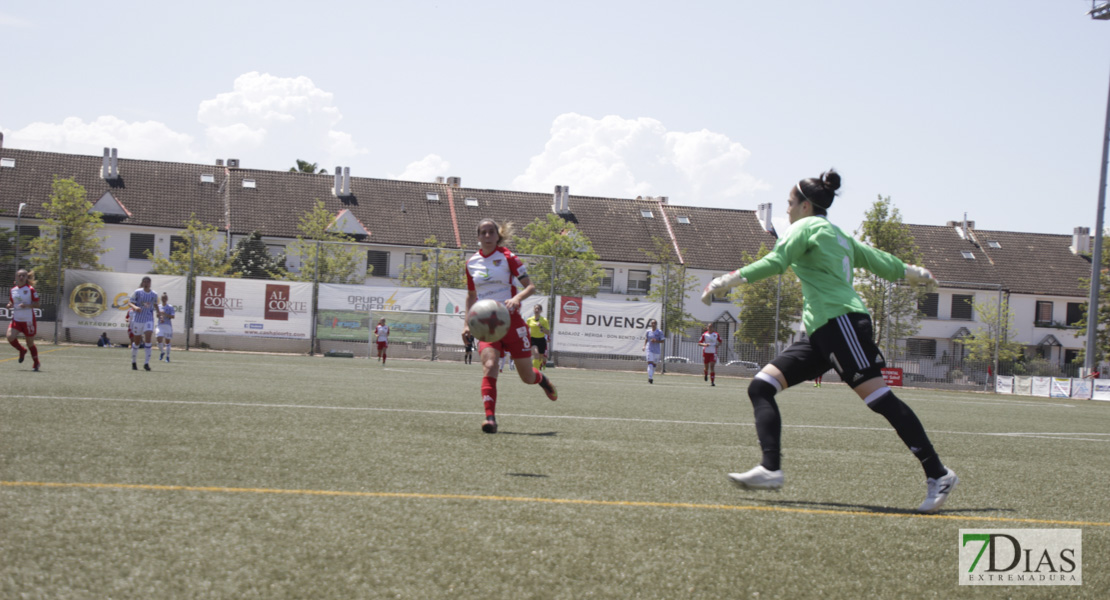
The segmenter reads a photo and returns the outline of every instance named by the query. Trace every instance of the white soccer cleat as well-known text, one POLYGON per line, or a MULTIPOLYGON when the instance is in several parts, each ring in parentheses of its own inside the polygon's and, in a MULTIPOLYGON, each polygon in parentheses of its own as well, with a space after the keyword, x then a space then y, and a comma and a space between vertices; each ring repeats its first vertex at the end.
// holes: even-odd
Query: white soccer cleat
POLYGON ((947 499, 949 495, 955 488, 959 481, 957 476, 951 469, 947 469, 947 473, 943 476, 939 478, 927 478, 927 495, 925 501, 917 508, 918 512, 925 513, 933 513, 937 512, 947 499))
POLYGON ((778 489, 782 487, 784 482, 784 475, 782 470, 771 471, 760 465, 744 473, 729 473, 728 476, 733 483, 740 487, 748 489, 778 489))

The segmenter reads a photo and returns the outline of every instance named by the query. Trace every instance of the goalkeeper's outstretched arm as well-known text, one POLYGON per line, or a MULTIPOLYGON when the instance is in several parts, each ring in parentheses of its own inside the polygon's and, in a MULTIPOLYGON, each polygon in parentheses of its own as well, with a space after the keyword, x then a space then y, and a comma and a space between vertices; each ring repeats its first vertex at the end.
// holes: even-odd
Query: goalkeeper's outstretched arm
POLYGON ((711 304, 714 297, 722 297, 732 288, 748 281, 740 275, 739 270, 735 270, 727 274, 714 278, 704 289, 701 296, 702 302, 708 306, 711 304))

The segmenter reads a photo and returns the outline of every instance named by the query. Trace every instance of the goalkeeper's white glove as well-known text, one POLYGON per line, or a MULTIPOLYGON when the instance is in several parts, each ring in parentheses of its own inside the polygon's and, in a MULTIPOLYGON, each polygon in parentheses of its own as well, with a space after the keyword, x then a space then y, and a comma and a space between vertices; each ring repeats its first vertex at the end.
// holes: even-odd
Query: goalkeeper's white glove
POLYGON ((711 304, 714 297, 721 297, 725 295, 728 290, 748 281, 740 275, 738 270, 737 270, 715 278, 704 288, 701 298, 702 302, 708 306, 711 304))
POLYGON ((909 284, 914 285, 924 285, 929 290, 935 288, 938 283, 930 271, 922 267, 914 265, 906 265, 904 277, 909 284))

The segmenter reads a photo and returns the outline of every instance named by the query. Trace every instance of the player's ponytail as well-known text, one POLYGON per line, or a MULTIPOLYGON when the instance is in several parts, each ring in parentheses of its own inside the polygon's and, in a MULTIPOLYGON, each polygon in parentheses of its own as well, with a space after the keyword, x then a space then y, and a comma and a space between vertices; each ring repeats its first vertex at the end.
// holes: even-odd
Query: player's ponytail
POLYGON ((830 169, 816 178, 809 178, 799 181, 791 195, 796 202, 809 201, 813 207, 815 215, 826 215, 834 200, 837 191, 841 186, 841 177, 834 169, 830 169))

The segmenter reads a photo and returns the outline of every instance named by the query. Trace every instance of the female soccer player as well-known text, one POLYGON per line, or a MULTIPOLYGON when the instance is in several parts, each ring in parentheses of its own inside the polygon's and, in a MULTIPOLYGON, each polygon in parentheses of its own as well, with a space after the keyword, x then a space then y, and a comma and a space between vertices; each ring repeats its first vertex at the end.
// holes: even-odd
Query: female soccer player
POLYGON ((541 371, 545 369, 547 349, 547 336, 550 332, 548 320, 542 316, 542 304, 536 304, 533 311, 533 315, 525 321, 529 329, 530 341, 533 353, 533 358, 532 362, 533 366, 541 371))
POLYGON ((801 281, 804 300, 803 321, 808 337, 790 346, 757 374, 748 389, 755 416, 757 434, 763 454, 761 463, 745 473, 730 473, 729 478, 742 488, 775 489, 782 487, 784 478, 780 463, 781 417, 774 397, 781 390, 816 377, 832 367, 870 408, 885 417, 923 466, 927 479, 927 496, 917 511, 927 513, 937 512, 959 481, 955 473, 943 465, 916 414, 887 387, 880 373, 886 361, 874 342, 870 315, 853 287, 853 269, 862 267, 892 282, 904 277, 911 284, 936 284, 928 270, 907 264, 890 254, 862 244, 828 221, 827 212, 841 183, 840 175, 831 169, 817 178, 802 179, 789 193, 787 211, 791 226, 769 254, 752 264, 712 280, 703 292, 702 301, 707 304, 736 285, 773 276, 792 268, 801 281))
POLYGON ((39 371, 41 364, 38 357, 38 351, 34 341, 37 331, 37 320, 33 310, 40 307, 40 298, 34 287, 35 282, 34 273, 20 268, 16 275, 15 286, 11 288, 7 308, 11 309, 11 321, 7 330, 7 341, 20 352, 18 362, 22 363, 28 351, 31 355, 33 360, 33 371, 39 371), (24 336, 27 344, 27 349, 18 342, 18 336, 21 332, 24 336))
POLYGON ((645 337, 644 347, 645 357, 648 364, 647 371, 649 384, 652 384, 656 365, 660 360, 665 339, 662 331, 658 329, 657 321, 651 318, 648 323, 648 327, 645 337))
POLYGON ((381 318, 375 328, 378 358, 380 362, 384 365, 387 359, 388 337, 389 339, 390 329, 386 323, 386 318, 381 318))
POLYGON ((715 365, 717 361, 720 338, 719 334, 711 330, 711 323, 706 323, 702 334, 699 340, 699 344, 703 350, 704 379, 711 382, 711 386, 715 386, 715 365))
MULTIPOLYGON (((481 299, 493 299, 503 303, 510 313, 510 326, 507 334, 495 343, 479 342, 479 355, 483 369, 481 388, 486 417, 481 431, 492 434, 497 432, 495 409, 497 395, 498 361, 503 350, 509 353, 522 381, 527 384, 538 384, 550 400, 557 400, 556 388, 545 375, 531 365, 531 351, 527 328, 520 313, 521 302, 534 293, 535 285, 531 282, 524 265, 518 257, 502 244, 508 235, 507 230, 491 219, 482 219, 477 228, 479 250, 467 260, 466 269, 468 292, 466 304, 467 314, 475 302, 481 299), (514 278, 523 288, 517 289, 514 278)), ((469 326, 464 324, 463 337, 464 344, 469 331, 469 326)))
POLYGON ((172 321, 175 317, 176 313, 175 307, 169 303, 168 293, 163 292, 161 296, 160 315, 155 331, 156 342, 160 351, 160 361, 164 359, 168 364, 170 361, 170 356, 173 333, 173 325, 172 321))

